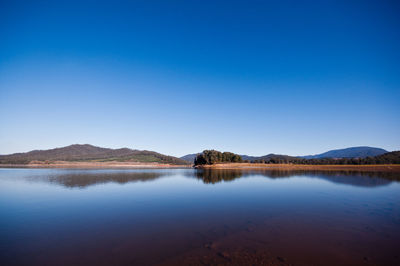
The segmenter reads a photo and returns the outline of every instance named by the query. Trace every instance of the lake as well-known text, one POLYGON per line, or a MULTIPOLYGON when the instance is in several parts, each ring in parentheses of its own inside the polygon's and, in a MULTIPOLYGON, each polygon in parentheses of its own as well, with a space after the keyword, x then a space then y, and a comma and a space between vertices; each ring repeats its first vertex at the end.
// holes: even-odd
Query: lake
POLYGON ((400 175, 395 173, 317 172, 285 171, 165 169, 127 170, 26 169, 0 169, 0 265, 253 265, 400 265, 400 175))

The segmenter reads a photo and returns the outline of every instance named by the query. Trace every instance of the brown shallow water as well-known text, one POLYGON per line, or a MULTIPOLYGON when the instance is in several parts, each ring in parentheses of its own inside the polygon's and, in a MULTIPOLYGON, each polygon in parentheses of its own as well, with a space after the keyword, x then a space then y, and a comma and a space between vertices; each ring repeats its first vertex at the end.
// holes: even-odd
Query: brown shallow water
POLYGON ((0 265, 400 265, 398 246, 400 242, 400 174, 384 172, 380 173, 249 170, 203 170, 181 169, 136 170, 0 169, 0 265))

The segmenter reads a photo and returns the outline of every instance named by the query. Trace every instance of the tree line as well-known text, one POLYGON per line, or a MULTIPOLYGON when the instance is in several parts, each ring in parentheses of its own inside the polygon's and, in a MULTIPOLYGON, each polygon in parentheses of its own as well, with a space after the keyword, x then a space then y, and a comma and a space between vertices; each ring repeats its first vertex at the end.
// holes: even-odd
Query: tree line
POLYGON ((241 162, 243 161, 241 156, 230 152, 221 152, 214 150, 204 150, 202 153, 197 155, 194 161, 195 166, 196 165, 203 165, 207 164, 209 165, 217 163, 236 163, 241 162))
POLYGON ((400 164, 400 151, 396 151, 394 152, 390 152, 380 155, 372 157, 358 158, 328 158, 308 159, 296 157, 281 158, 277 158, 271 157, 272 158, 251 161, 251 163, 281 164, 298 164, 321 165, 362 165, 385 164, 400 164))
POLYGON ((319 165, 361 165, 384 164, 400 164, 400 151, 389 152, 384 154, 372 157, 358 158, 330 158, 308 159, 298 157, 284 156, 280 155, 274 156, 270 156, 266 158, 251 160, 243 160, 240 155, 229 152, 221 152, 214 150, 204 150, 201 154, 197 155, 194 161, 195 165, 209 165, 219 163, 241 162, 250 163, 280 164, 296 164, 319 165))

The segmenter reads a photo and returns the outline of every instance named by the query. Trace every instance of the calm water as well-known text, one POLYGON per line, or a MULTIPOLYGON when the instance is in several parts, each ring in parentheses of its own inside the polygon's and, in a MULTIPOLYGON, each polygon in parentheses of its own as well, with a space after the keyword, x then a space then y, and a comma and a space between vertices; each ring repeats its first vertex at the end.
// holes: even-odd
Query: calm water
POLYGON ((0 169, 0 265, 212 265, 216 264, 249 265, 400 265, 400 178, 399 174, 370 174, 327 172, 229 171, 225 170, 203 171, 188 169, 158 170, 78 170, 34 169, 0 169))

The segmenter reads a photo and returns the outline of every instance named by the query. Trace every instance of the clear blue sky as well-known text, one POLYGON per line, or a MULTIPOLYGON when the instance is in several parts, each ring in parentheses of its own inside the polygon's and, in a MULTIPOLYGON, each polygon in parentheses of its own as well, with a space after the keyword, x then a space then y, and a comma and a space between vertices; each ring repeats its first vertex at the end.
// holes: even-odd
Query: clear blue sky
POLYGON ((125 147, 151 150, 178 156, 211 148, 243 154, 261 155, 269 153, 300 155, 320 153, 330 149, 364 145, 380 147, 390 150, 400 150, 400 5, 398 1, 208 1, 37 1, 2 1, 0 3, 0 154, 58 147, 76 143, 88 143, 105 147, 125 147))

